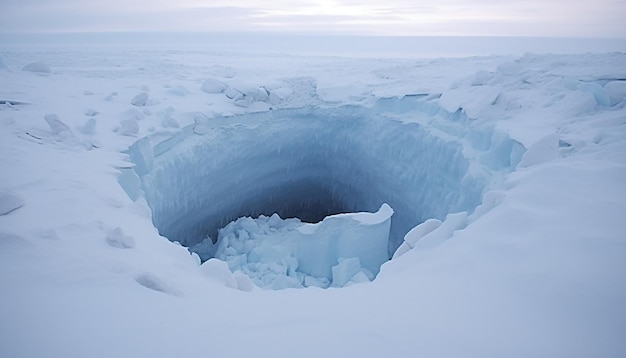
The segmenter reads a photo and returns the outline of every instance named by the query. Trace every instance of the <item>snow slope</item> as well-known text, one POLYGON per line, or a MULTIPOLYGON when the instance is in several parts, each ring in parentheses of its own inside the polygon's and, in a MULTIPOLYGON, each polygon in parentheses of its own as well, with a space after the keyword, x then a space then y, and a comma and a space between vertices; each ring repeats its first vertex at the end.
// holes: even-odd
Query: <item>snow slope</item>
MULTIPOLYGON (((626 297, 626 190, 626 121, 625 96, 626 54, 496 56, 449 59, 359 59, 287 55, 221 54, 204 51, 130 50, 85 51, 21 50, 0 51, 5 68, 0 68, 0 205, 0 357, 60 356, 75 357, 218 355, 307 356, 519 356, 622 357, 626 351, 626 310, 622 307, 626 297), (458 135, 466 140, 482 133, 512 138, 526 149, 514 171, 495 181, 498 190, 490 192, 468 218, 460 214, 437 217, 443 223, 413 230, 405 239, 403 253, 383 265, 375 281, 339 289, 259 290, 218 264, 200 265, 197 257, 159 235, 146 199, 131 200, 117 178, 136 164, 123 152, 145 135, 171 137, 187 125, 208 124, 216 117, 310 106, 328 110, 344 104, 373 109, 383 98, 428 95, 429 106, 394 111, 397 122, 425 124, 422 114, 435 111, 428 128, 444 137, 469 125, 473 130, 458 135), (462 113, 467 122, 444 119, 436 113, 462 113), (32 63, 45 65, 51 72, 21 70, 32 63)), ((463 151, 471 163, 480 164, 480 154, 463 151)))

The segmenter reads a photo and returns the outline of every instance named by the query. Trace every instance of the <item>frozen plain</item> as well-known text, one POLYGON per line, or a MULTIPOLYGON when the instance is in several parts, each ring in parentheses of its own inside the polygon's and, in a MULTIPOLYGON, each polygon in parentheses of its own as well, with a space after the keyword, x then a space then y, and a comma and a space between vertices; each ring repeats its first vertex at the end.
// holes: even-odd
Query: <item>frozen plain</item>
MULTIPOLYGON (((191 354, 285 356, 526 356, 619 357, 626 351, 626 310, 622 307, 626 297, 626 191, 622 188, 626 178, 626 56, 622 53, 570 55, 534 55, 423 59, 354 58, 152 49, 62 50, 24 48, 1 51, 0 172, 3 211, 24 204, 0 218, 0 357, 47 356, 81 357, 140 356, 164 357, 191 354), (436 240, 411 242, 413 249, 385 264, 375 281, 343 288, 242 291, 228 271, 203 266, 183 248, 158 235, 145 199, 131 200, 118 182, 119 174, 134 165, 123 151, 145 136, 167 137, 197 123, 197 112, 207 116, 207 126, 223 116, 245 122, 246 118, 229 116, 310 108, 328 113, 345 111, 345 105, 356 106, 356 113, 366 113, 390 98, 409 98, 409 111, 395 109, 383 114, 408 127, 417 124, 444 140, 460 143, 460 152, 486 181, 488 211, 469 208, 469 219, 451 223, 436 240), (526 149, 510 170, 483 171, 498 148, 492 145, 505 135, 526 149), (130 104, 142 91, 149 95, 144 106, 130 104), (247 96, 230 95, 220 83, 247 96), (488 140, 475 139, 486 133, 497 133, 488 140)), ((411 161, 393 159, 387 171, 400 170, 396 165, 411 166, 411 161)), ((447 212, 434 215, 443 221, 447 212)))

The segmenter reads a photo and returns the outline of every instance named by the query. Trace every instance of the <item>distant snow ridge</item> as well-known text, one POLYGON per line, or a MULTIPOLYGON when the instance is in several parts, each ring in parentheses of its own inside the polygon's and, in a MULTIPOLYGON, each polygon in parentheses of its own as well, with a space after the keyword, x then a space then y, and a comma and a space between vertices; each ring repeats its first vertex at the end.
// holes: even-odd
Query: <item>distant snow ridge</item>
POLYGON ((405 234, 430 218, 443 223, 428 237, 428 243, 417 245, 418 236, 413 235, 403 247, 404 251, 417 247, 434 247, 467 223, 468 217, 481 202, 484 192, 498 187, 499 181, 519 163, 525 148, 507 136, 468 118, 461 112, 449 113, 436 103, 437 96, 380 99, 370 108, 354 106, 288 109, 229 117, 197 120, 168 139, 156 136, 141 139, 127 150, 136 167, 120 175, 120 183, 132 199, 144 195, 152 210, 154 224, 163 236, 189 247, 205 260, 214 257, 226 260, 231 270, 245 272, 259 286, 273 288, 312 286, 343 286, 372 279, 378 272, 380 264, 391 257, 405 241, 405 234), (394 209, 390 227, 384 230, 378 225, 357 224, 338 213, 377 212, 384 204, 394 209), (315 230, 299 221, 322 222, 315 230), (346 251, 338 249, 343 237, 348 242, 346 251), (309 245, 293 243, 298 238, 305 238, 309 245))

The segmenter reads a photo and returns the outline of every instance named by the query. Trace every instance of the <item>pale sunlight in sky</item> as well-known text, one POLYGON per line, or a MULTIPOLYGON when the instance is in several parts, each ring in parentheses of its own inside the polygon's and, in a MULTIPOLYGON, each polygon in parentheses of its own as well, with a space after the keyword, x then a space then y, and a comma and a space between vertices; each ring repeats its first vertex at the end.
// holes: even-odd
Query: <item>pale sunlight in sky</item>
POLYGON ((626 1, 606 0, 512 0, 508 1, 488 0, 443 0, 439 1, 403 0, 312 0, 291 1, 281 0, 260 1, 240 0, 106 0, 0 0, 0 32, 81 32, 104 31, 206 31, 250 32, 267 31, 320 34, 404 35, 425 36, 439 35, 504 36, 626 37, 626 21, 622 20, 626 12, 626 1))

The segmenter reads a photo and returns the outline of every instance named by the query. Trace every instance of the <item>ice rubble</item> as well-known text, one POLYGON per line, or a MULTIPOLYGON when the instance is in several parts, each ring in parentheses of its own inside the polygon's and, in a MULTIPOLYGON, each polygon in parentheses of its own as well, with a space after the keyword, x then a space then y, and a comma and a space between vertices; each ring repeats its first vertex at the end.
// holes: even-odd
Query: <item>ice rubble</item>
POLYGON ((276 213, 269 217, 263 215, 256 219, 245 217, 232 222, 219 231, 218 244, 214 246, 210 239, 201 242, 189 249, 205 259, 214 257, 227 262, 231 272, 241 271, 251 278, 257 286, 278 289, 291 287, 316 286, 325 288, 329 286, 341 287, 354 283, 372 280, 383 263, 388 260, 387 250, 391 218, 393 211, 386 203, 375 213, 360 213, 340 214, 329 216, 319 223, 304 223, 296 218, 283 220, 276 213))
POLYGON ((460 110, 450 113, 433 102, 437 95, 379 99, 370 107, 353 106, 287 109, 228 117, 209 118, 198 113, 202 119, 170 136, 157 133, 139 140, 127 151, 135 167, 122 173, 120 183, 134 200, 143 194, 152 210, 153 222, 162 235, 197 251, 204 260, 214 257, 226 260, 231 270, 247 273, 257 285, 276 288, 308 286, 341 286, 371 278, 378 273, 380 265, 394 254, 412 228, 429 219, 444 221, 428 247, 446 238, 467 222, 467 217, 481 202, 481 196, 519 163, 524 147, 490 127, 469 118, 460 110), (341 213, 386 211, 385 202, 395 211, 389 227, 378 225, 355 225, 350 218, 330 215, 341 213), (296 218, 311 224, 323 220, 314 236, 308 232, 298 219, 284 221, 279 218, 296 218), (367 235, 374 237, 372 247, 368 247, 367 235), (308 244, 293 244, 299 238, 308 244))

